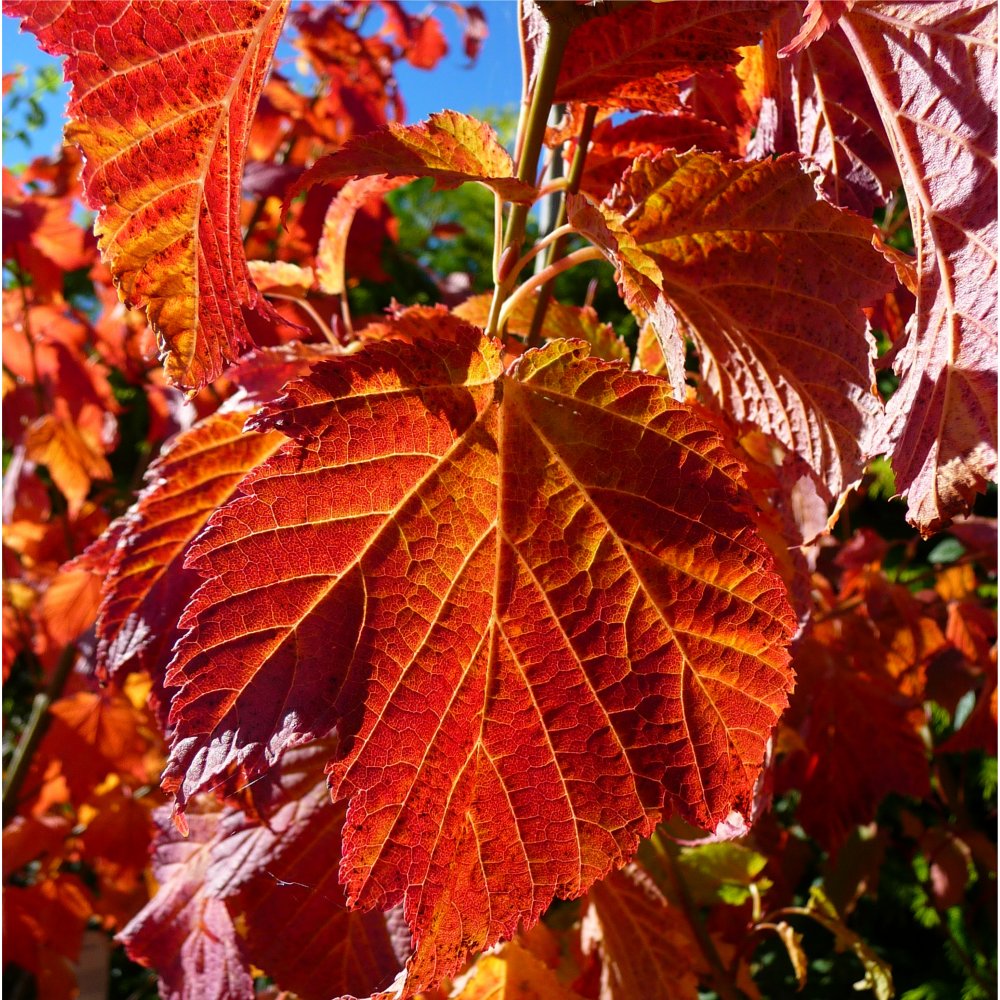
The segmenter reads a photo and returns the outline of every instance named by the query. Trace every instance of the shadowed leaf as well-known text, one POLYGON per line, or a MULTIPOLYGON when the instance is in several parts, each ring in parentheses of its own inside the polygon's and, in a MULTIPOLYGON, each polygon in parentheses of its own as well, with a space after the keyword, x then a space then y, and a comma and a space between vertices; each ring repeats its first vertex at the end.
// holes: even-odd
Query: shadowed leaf
POLYGON ((909 500, 908 519, 925 534, 932 534, 957 514, 968 511, 977 492, 996 479, 997 401, 997 170, 997 9, 995 3, 980 0, 970 4, 932 3, 859 5, 840 21, 864 71, 896 153, 912 219, 918 262, 917 312, 894 366, 901 382, 888 405, 883 448, 892 458, 897 487, 909 500))
POLYGON ((721 406, 742 424, 768 432, 806 459, 829 501, 857 482, 870 453, 880 409, 873 390, 872 347, 862 306, 876 299, 891 285, 893 270, 871 246, 872 223, 835 208, 816 194, 813 182, 793 156, 760 163, 728 162, 713 153, 664 154, 640 157, 606 200, 597 204, 583 196, 571 200, 570 218, 616 265, 625 300, 641 314, 654 314, 664 298, 701 351, 705 381, 721 406))

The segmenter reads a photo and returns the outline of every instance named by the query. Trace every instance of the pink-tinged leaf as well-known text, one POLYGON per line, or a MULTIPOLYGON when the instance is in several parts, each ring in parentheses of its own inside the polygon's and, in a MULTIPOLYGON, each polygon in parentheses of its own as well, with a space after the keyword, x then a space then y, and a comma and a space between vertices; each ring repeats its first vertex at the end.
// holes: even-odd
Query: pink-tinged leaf
POLYGON ((711 828, 734 809, 748 810, 765 745, 791 684, 784 649, 795 625, 768 553, 754 531, 739 467, 704 421, 671 399, 664 381, 587 357, 583 343, 558 340, 502 369, 499 346, 468 325, 442 316, 436 341, 380 342, 318 366, 250 422, 257 430, 277 429, 295 439, 243 481, 241 496, 216 513, 192 547, 188 563, 206 578, 187 610, 168 682, 179 687, 171 713, 176 736, 163 783, 179 804, 238 769, 247 780, 266 771, 285 744, 310 737, 318 711, 331 707, 342 741, 330 774, 337 797, 350 798, 340 876, 351 904, 385 909, 401 902, 416 945, 402 996, 411 996, 457 970, 467 954, 536 921, 555 896, 573 897, 629 858, 664 809, 711 828))
MULTIPOLYGON (((570 200, 570 221, 604 251, 615 265, 626 302, 641 315, 654 314, 663 298, 701 352, 705 382, 719 405, 742 425, 765 431, 807 460, 827 501, 837 498, 859 479, 869 455, 881 410, 873 389, 872 350, 862 306, 878 299, 892 285, 893 269, 872 247, 872 223, 826 203, 795 157, 752 163, 725 160, 715 153, 664 154, 640 157, 606 200, 597 204, 583 196, 570 200)), ((663 352, 678 354, 670 336, 663 352)), ((670 327, 661 321, 657 333, 667 336, 670 327)))
POLYGON ((687 1000, 697 994, 700 950, 686 918, 671 906, 648 872, 634 863, 596 883, 587 895, 581 931, 581 945, 585 954, 597 954, 601 959, 600 1000, 631 1000, 640 996, 648 1000, 687 1000))
POLYGON ((574 29, 562 63, 556 93, 558 101, 578 101, 606 108, 668 112, 679 109, 679 86, 695 72, 723 68, 739 62, 738 47, 755 44, 774 13, 774 4, 757 0, 677 0, 667 3, 633 5, 586 21, 574 29))
POLYGON ((144 309, 157 336, 167 377, 177 386, 190 392, 217 378, 249 341, 242 308, 267 309, 248 275, 239 224, 240 186, 247 135, 287 7, 287 0, 217 4, 203 0, 160 4, 115 0, 95 4, 22 0, 5 5, 5 13, 21 16, 47 53, 67 57, 64 73, 73 86, 66 134, 85 154, 84 184, 88 205, 98 211, 96 229, 100 248, 127 303, 144 309))
POLYGON ((254 996, 253 984, 242 942, 224 901, 207 885, 221 814, 217 808, 188 816, 189 835, 183 838, 171 823, 169 808, 162 807, 153 814, 161 831, 151 865, 159 887, 155 896, 118 935, 132 960, 157 969, 162 1000, 192 1000, 196 997, 211 997, 220 1000, 249 1000, 254 996))
POLYGON ((116 545, 102 589, 102 601, 97 625, 99 670, 117 678, 132 670, 143 669, 161 681, 165 664, 164 655, 178 638, 177 621, 200 578, 182 565, 185 551, 213 511, 233 495, 240 480, 251 469, 272 455, 285 440, 280 433, 243 432, 243 425, 262 399, 271 398, 285 381, 302 375, 312 363, 329 355, 323 347, 289 347, 260 351, 234 370, 234 377, 244 390, 234 401, 175 438, 149 467, 146 484, 130 511, 116 524, 116 545))
POLYGON ((321 290, 327 294, 340 295, 346 291, 345 264, 349 236, 354 217, 360 208, 414 179, 406 176, 392 178, 377 174, 347 181, 331 202, 324 221, 322 235, 317 252, 316 267, 317 281, 321 290))
POLYGON ((323 1000, 343 994, 367 995, 373 988, 390 984, 405 960, 406 942, 394 941, 392 919, 380 913, 354 913, 347 911, 332 860, 338 856, 345 808, 332 803, 322 768, 334 744, 322 740, 307 748, 286 754, 271 776, 264 796, 255 795, 255 804, 265 807, 260 818, 250 818, 235 808, 200 799, 199 811, 189 814, 190 835, 181 841, 166 809, 154 814, 160 830, 152 868, 160 886, 154 898, 120 935, 133 959, 156 968, 170 996, 252 998, 249 969, 252 964, 305 1000, 323 1000), (309 929, 309 933, 288 935, 294 925, 309 929), (206 960, 202 968, 195 964, 201 955, 206 960))
POLYGON ((476 180, 490 187, 506 200, 530 204, 537 195, 535 188, 516 179, 511 158, 489 125, 471 116, 452 111, 430 115, 426 122, 405 126, 392 122, 374 131, 352 138, 339 149, 321 159, 296 182, 289 193, 289 199, 312 185, 348 178, 383 174, 389 177, 433 177, 437 188, 448 189, 476 180))
POLYGON ((251 962, 284 988, 305 1000, 323 1000, 343 994, 363 996, 390 985, 408 957, 408 934, 400 936, 392 913, 347 911, 334 860, 339 857, 345 807, 332 801, 323 770, 334 744, 322 741, 284 755, 277 775, 270 775, 268 808, 261 820, 252 820, 230 810, 223 825, 225 837, 214 851, 210 878, 211 890, 224 898, 231 915, 246 929, 245 948, 251 962), (296 925, 310 932, 289 937, 287 929, 296 925))
POLYGON ((833 203, 868 216, 887 201, 900 184, 899 171, 875 101, 848 40, 839 28, 832 29, 803 51, 779 60, 776 47, 794 28, 797 12, 793 7, 776 19, 774 26, 766 34, 761 55, 765 80, 756 122, 756 132, 748 151, 755 157, 767 157, 775 153, 798 152, 821 169, 824 192, 833 203))
POLYGON ((896 153, 912 219, 918 259, 917 313, 894 365, 901 383, 888 404, 884 449, 891 456, 898 490, 909 500, 908 519, 926 535, 935 532, 957 514, 968 511, 977 492, 996 479, 997 401, 997 170, 997 8, 993 2, 859 5, 840 22, 864 71, 896 153))

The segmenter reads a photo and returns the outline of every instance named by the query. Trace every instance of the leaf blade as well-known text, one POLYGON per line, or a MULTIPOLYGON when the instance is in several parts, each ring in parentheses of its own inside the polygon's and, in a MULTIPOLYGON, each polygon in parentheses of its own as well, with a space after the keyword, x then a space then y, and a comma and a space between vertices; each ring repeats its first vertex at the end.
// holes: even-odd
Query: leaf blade
POLYGON ((976 493, 997 477, 996 450, 997 315, 991 277, 997 269, 996 140, 997 23, 995 6, 983 2, 958 8, 945 4, 923 3, 914 5, 881 4, 852 11, 842 23, 867 78, 895 151, 913 219, 918 259, 918 315, 894 366, 901 384, 889 402, 882 445, 892 457, 898 488, 909 500, 909 518, 925 535, 935 532, 958 513, 967 512, 976 493), (925 94, 961 94, 961 102, 923 99, 925 94))
POLYGON ((240 308, 267 310, 247 271, 238 218, 246 138, 287 7, 286 0, 269 0, 242 5, 186 4, 181 20, 151 5, 119 2, 86 7, 71 3, 49 4, 25 1, 10 5, 49 53, 68 56, 65 73, 73 85, 67 134, 85 153, 84 185, 89 206, 97 210, 97 241, 127 302, 145 309, 157 338, 167 377, 178 387, 191 392, 214 380, 251 340, 240 308))
POLYGON ((244 481, 244 495, 216 514, 192 550, 194 566, 208 576, 188 610, 169 681, 180 685, 172 719, 177 734, 164 785, 180 803, 236 766, 246 778, 267 769, 269 759, 323 721, 337 724, 342 742, 329 774, 336 796, 350 799, 340 874, 351 905, 386 908, 401 902, 416 943, 405 987, 408 996, 454 972, 466 955, 537 919, 554 896, 576 896, 611 868, 626 862, 665 806, 706 824, 748 803, 766 739, 791 686, 783 647, 794 626, 782 589, 743 505, 740 469, 705 423, 672 400, 662 381, 588 358, 583 344, 561 340, 502 371, 497 345, 466 324, 442 315, 438 341, 373 343, 357 354, 320 365, 256 418, 257 429, 276 428, 296 439, 244 481), (244 642, 237 633, 250 608, 281 636, 244 642), (271 731, 251 719, 273 724, 275 703, 291 708, 271 731), (573 419, 586 421, 592 434, 573 434, 573 419))

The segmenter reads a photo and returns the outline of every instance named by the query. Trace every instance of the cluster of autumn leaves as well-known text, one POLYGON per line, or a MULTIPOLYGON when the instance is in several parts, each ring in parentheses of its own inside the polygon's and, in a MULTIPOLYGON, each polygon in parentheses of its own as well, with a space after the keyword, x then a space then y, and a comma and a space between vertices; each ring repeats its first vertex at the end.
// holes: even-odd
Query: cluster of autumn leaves
MULTIPOLYGON (((574 25, 558 95, 569 110, 546 138, 572 159, 582 127, 591 132, 567 219, 614 263, 623 298, 641 322, 634 352, 589 306, 552 302, 544 366, 516 359, 531 336, 537 299, 521 295, 504 314, 505 354, 492 360, 468 326, 491 324, 490 300, 352 316, 351 287, 386 278, 378 248, 398 231, 384 195, 414 176, 486 182, 502 200, 530 202, 535 186, 515 177, 509 157, 483 123, 449 111, 411 129, 391 69, 401 59, 430 70, 447 49, 436 15, 413 15, 394 3, 298 6, 288 16, 307 87, 286 78, 282 65, 266 77, 284 5, 226 5, 250 52, 213 20, 217 5, 188 5, 205 22, 186 69, 206 71, 216 114, 233 133, 212 147, 193 111, 170 138, 191 150, 139 185, 145 156, 171 127, 149 76, 139 119, 108 122, 75 96, 73 136, 89 155, 81 188, 81 157, 71 145, 4 178, 4 678, 9 732, 23 738, 4 784, 4 962, 34 979, 40 997, 71 996, 77 982, 82 944, 105 954, 111 934, 155 970, 164 996, 251 997, 255 972, 307 999, 385 990, 407 965, 406 994, 674 999, 713 987, 721 996, 756 995, 750 972, 756 944, 771 935, 788 955, 794 983, 808 980, 801 931, 811 921, 858 961, 879 1000, 893 989, 881 957, 847 925, 888 851, 908 851, 929 865, 930 906, 942 914, 964 905, 986 917, 996 847, 970 811, 951 754, 996 754, 996 520, 964 517, 948 529, 957 556, 927 563, 917 541, 824 529, 830 508, 879 449, 861 300, 898 359, 914 353, 903 332, 919 284, 930 398, 922 401, 948 428, 930 448, 953 480, 928 486, 926 466, 906 469, 912 515, 928 531, 965 507, 982 484, 990 441, 963 442, 940 406, 941 328, 983 321, 963 290, 943 319, 950 264, 921 275, 866 219, 900 184, 899 144, 930 155, 903 123, 890 139, 851 40, 884 29, 892 45, 902 14, 881 5, 837 28, 838 4, 652 5, 574 25), (291 704, 323 738, 278 738, 286 723, 267 688, 236 727, 211 668, 256 662, 230 618, 265 620, 275 609, 253 590, 216 619, 204 576, 282 583, 273 547, 248 562, 240 521, 259 529, 262 507, 277 525, 309 525, 267 491, 291 469, 322 476, 345 468, 334 429, 378 437, 391 418, 417 426, 412 449, 432 451, 445 427, 483 429, 502 386, 509 439, 541 424, 574 475, 595 464, 561 439, 563 414, 577 405, 635 417, 696 455, 738 454, 740 510, 753 498, 753 527, 773 554, 755 567, 791 604, 766 604, 790 636, 793 618, 808 622, 791 649, 796 686, 755 787, 764 741, 783 704, 789 674, 763 698, 767 730, 724 777, 742 815, 675 789, 675 813, 724 822, 703 842, 676 816, 599 881, 534 870, 512 912, 538 917, 555 894, 581 896, 464 968, 467 954, 497 940, 496 924, 443 916, 449 908, 448 875, 429 875, 427 894, 371 885, 365 854, 422 850, 402 825, 375 851, 366 825, 381 802, 333 802, 324 768, 332 757, 344 793, 385 767, 377 723, 358 724, 346 751, 329 735, 340 693, 331 678, 308 679, 291 704), (813 374, 799 364, 802 309, 782 301, 775 274, 789 270, 810 309, 810 336, 832 359, 813 374), (351 412, 345 384, 403 386, 399 406, 366 423, 351 412), (738 236, 716 236, 714 272, 692 230, 767 231, 770 256, 759 252, 751 269, 738 236), (823 405, 821 428, 803 402, 835 373, 850 400, 823 405), (797 159, 754 159, 788 151, 810 157, 830 201, 818 199, 797 159), (893 794, 909 797, 897 823, 875 823, 879 807, 893 794), (583 368, 590 358, 630 362, 651 375, 583 368), (252 745, 205 748, 224 723, 252 745), (346 908, 346 897, 405 901, 386 910, 346 908), (683 332, 704 365, 686 386, 683 332), (77 220, 79 202, 98 208, 97 238, 77 220), (152 142, 132 163, 107 150, 152 142), (179 182, 168 206, 158 190, 171 170, 179 182), (212 628, 235 636, 233 651, 208 641, 212 628), (513 363, 512 374, 479 376, 477 367, 513 363), (616 109, 647 111, 622 125, 609 116, 616 109), (187 807, 178 821, 159 782, 187 807), (176 241, 175 218, 198 234, 176 241), (737 352, 761 378, 732 367, 737 352), (801 390, 771 395, 784 378, 801 390)), ((300 663, 330 659, 330 643, 380 641, 349 620, 358 593, 306 621, 295 659, 281 653, 260 666, 293 673, 300 663)), ((101 97, 112 108, 135 81, 129 60, 151 75, 160 70, 127 46, 109 71, 107 51, 74 52, 69 75, 108 82, 101 97)), ((749 515, 705 512, 710 537, 692 535, 730 573, 749 515)), ((943 49, 989 33, 978 6, 951 25, 934 4, 915 5, 907 31, 946 24, 943 49)), ((496 903, 511 893, 482 843, 463 898, 496 903)), ((485 34, 481 11, 452 4, 471 59, 485 34)), ((961 433, 979 434, 982 374, 972 371, 961 433)), ((67 51, 44 6, 19 4, 46 44, 67 51)), ((622 843, 654 831, 660 803, 622 824, 622 843)), ((941 247, 936 221, 911 203, 914 239, 941 247)), ((529 59, 540 59, 549 9, 530 10, 529 59)), ((519 638, 473 662, 498 672, 519 638)), ((455 460, 464 490, 489 465, 455 460)), ((627 487, 655 502, 672 483, 627 487)), ((761 613, 721 570, 726 595, 761 613)), ((375 493, 404 471, 365 474, 375 493)), ((988 229, 972 206, 949 216, 988 229)), ((364 599, 376 610, 392 601, 374 591, 364 599)))

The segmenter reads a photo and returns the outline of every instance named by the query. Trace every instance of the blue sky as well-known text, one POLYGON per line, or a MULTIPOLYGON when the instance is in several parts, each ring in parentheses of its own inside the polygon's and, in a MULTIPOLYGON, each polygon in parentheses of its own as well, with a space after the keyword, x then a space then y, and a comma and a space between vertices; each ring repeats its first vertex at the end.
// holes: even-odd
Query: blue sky
MULTIPOLYGON (((443 5, 436 11, 450 44, 450 52, 432 72, 417 70, 404 63, 398 65, 397 74, 410 121, 417 121, 445 108, 468 112, 513 103, 519 99, 520 75, 516 20, 516 0, 478 0, 485 13, 490 32, 475 66, 468 69, 461 45, 461 30, 453 13, 443 5)), ((21 143, 10 143, 11 149, 4 148, 4 163, 20 161, 52 151, 60 140, 68 91, 65 86, 59 94, 46 96, 42 103, 47 117, 46 126, 33 135, 33 147, 29 153, 21 143)), ((17 19, 3 14, 2 55, 3 72, 8 73, 20 66, 30 70, 57 62, 39 50, 32 34, 19 32, 17 19)), ((429 9, 430 4, 410 2, 403 5, 414 14, 429 9)))

